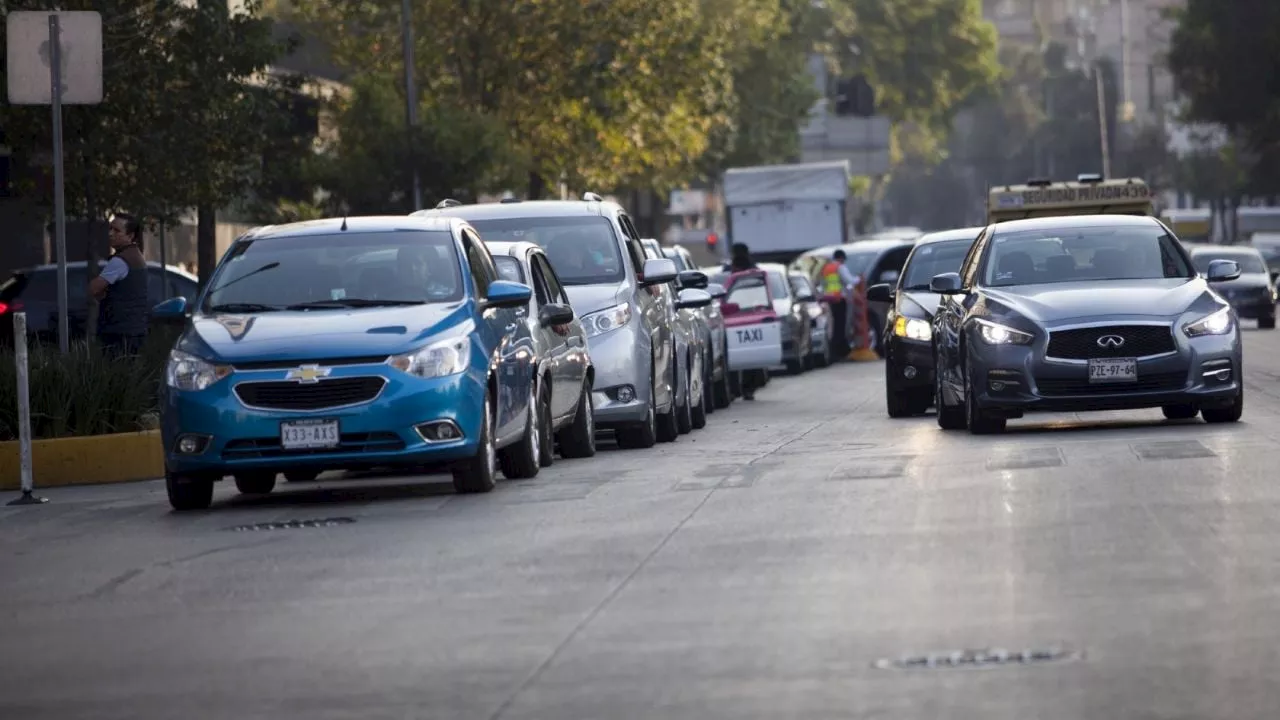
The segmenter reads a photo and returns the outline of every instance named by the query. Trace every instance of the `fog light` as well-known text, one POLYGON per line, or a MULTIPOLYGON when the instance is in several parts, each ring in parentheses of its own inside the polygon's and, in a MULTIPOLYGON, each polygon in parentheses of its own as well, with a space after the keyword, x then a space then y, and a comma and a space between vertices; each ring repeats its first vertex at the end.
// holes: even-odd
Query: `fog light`
POLYGON ((421 424, 414 427, 423 440, 429 443, 448 442, 460 439, 464 436, 460 429, 452 420, 440 420, 421 424))
POLYGON ((626 403, 632 402, 635 398, 635 391, 633 387, 629 385, 620 386, 616 391, 617 402, 626 403))
POLYGON ((209 437, 204 435, 190 434, 179 436, 176 445, 177 453, 185 455, 201 454, 206 448, 209 441, 209 437))
POLYGON ((1004 382, 990 382, 990 388, 994 391, 999 392, 1004 390, 1006 386, 1004 382))
POLYGON ((913 366, 907 365, 903 370, 903 375, 908 379, 913 379, 918 375, 917 369, 913 366))

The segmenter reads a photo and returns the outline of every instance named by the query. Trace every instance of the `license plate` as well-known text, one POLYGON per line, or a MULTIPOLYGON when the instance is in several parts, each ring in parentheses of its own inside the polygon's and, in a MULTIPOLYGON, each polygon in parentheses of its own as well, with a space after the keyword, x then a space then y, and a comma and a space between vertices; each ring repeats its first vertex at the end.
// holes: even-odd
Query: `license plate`
POLYGON ((335 419, 318 419, 282 422, 280 427, 281 447, 285 450, 322 449, 335 447, 340 443, 339 421, 335 419))
POLYGON ((1114 383, 1135 382, 1137 378, 1137 363, 1136 358, 1116 358, 1112 359, 1089 359, 1088 364, 1089 382, 1094 383, 1114 383))

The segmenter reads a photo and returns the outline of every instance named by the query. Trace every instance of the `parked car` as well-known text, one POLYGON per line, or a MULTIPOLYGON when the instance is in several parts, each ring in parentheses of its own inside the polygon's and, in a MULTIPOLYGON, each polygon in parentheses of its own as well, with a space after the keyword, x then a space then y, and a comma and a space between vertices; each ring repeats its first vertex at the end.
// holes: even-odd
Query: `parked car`
MULTIPOLYGON (((47 264, 16 271, 0 285, 0 344, 10 344, 12 340, 12 312, 25 312, 29 337, 37 342, 58 344, 57 264, 47 264)), ((173 266, 163 267, 157 262, 148 262, 148 295, 151 306, 173 296, 183 296, 189 303, 194 301, 199 291, 199 283, 196 277, 173 266)), ((88 299, 87 264, 83 261, 67 263, 68 315, 69 334, 72 339, 85 337, 87 327, 88 299)), ((105 265, 105 261, 100 261, 99 266, 105 265)))
POLYGON ((1197 245, 1184 244, 1198 273, 1205 277, 1213 260, 1230 260, 1236 262, 1241 271, 1240 276, 1232 280, 1212 282, 1209 286, 1234 307, 1239 317, 1257 320, 1259 329, 1274 329, 1276 325, 1276 292, 1264 257, 1257 248, 1246 246, 1197 245))
POLYGON ((776 263, 759 263, 758 267, 766 273, 771 297, 782 326, 783 363, 788 373, 799 374, 805 371, 809 366, 808 360, 812 352, 810 331, 810 320, 805 303, 795 296, 788 278, 789 272, 786 266, 776 263))
MULTIPOLYGON (((677 422, 679 431, 683 434, 705 426, 707 410, 705 382, 707 349, 706 334, 702 331, 701 316, 683 301, 679 295, 685 291, 677 287, 678 274, 676 280, 659 286, 665 301, 671 309, 671 320, 676 340, 676 365, 678 392, 677 409, 677 422)), ((664 258, 661 247, 655 239, 642 239, 642 245, 648 259, 664 258)))
POLYGON ((534 296, 527 307, 518 309, 515 314, 527 325, 535 364, 536 390, 540 413, 541 465, 552 465, 555 446, 565 458, 592 457, 596 451, 592 395, 592 369, 585 332, 580 320, 576 317, 564 288, 541 248, 531 243, 498 243, 487 243, 501 279, 531 286, 534 296))
MULTIPOLYGON (((459 219, 363 217, 306 222, 258 228, 236 239, 219 264, 170 355, 162 389, 162 434, 169 501, 176 510, 209 507, 215 481, 232 474, 241 493, 270 493, 280 472, 290 480, 311 478, 323 470, 394 466, 442 465, 451 469, 455 490, 466 493, 491 491, 499 464, 507 477, 536 476, 541 445, 529 327, 517 319, 534 294, 527 285, 501 280, 490 254, 474 229, 459 219)), ((155 307, 155 314, 180 318, 188 312, 188 300, 178 296, 155 307)))
POLYGON ((595 370, 593 389, 596 428, 615 430, 618 443, 625 448, 648 448, 658 441, 670 442, 678 436, 674 329, 658 287, 677 278, 676 266, 665 258, 647 260, 634 225, 622 207, 588 192, 581 201, 522 201, 463 205, 455 200, 444 200, 434 209, 415 212, 417 217, 458 217, 466 220, 491 242, 533 242, 545 250, 587 332, 589 350, 595 370))
POLYGON ((725 296, 726 290, 722 284, 712 282, 705 269, 700 271, 693 260, 691 253, 684 247, 677 246, 663 248, 664 255, 673 260, 680 274, 676 284, 681 288, 698 288, 698 284, 690 284, 688 273, 699 273, 706 283, 701 286, 713 297, 713 302, 699 310, 706 328, 709 353, 706 387, 711 400, 707 407, 709 411, 726 408, 731 404, 732 398, 727 360, 727 347, 724 320, 719 301, 725 296))
POLYGON ((759 389, 769 382, 769 370, 783 365, 785 334, 777 312, 777 302, 767 272, 761 268, 725 273, 723 280, 727 293, 721 304, 726 326, 731 384, 734 394, 750 399, 747 383, 754 389, 759 389))
POLYGON ((804 361, 807 367, 825 367, 835 360, 832 340, 834 328, 832 324, 832 313, 829 306, 818 298, 810 279, 801 273, 791 272, 788 275, 793 297, 802 305, 803 312, 807 315, 810 339, 810 352, 804 361))

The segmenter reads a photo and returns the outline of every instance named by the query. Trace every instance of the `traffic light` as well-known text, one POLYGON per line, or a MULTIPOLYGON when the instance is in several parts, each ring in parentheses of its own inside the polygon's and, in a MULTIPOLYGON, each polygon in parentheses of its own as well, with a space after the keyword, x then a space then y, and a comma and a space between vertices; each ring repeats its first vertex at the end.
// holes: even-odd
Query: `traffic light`
POLYGON ((870 117, 875 114, 875 92, 864 76, 858 75, 851 78, 842 80, 837 83, 837 92, 835 100, 835 115, 840 116, 870 117))

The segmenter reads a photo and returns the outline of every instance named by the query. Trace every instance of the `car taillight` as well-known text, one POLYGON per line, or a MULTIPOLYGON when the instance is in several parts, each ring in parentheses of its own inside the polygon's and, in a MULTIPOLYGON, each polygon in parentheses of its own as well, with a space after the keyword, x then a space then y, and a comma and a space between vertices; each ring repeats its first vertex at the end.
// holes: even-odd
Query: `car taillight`
POLYGON ((15 312, 23 310, 23 303, 20 301, 14 301, 7 303, 0 300, 0 316, 11 312, 15 312))
POLYGON ((0 302, 0 315, 8 313, 11 307, 5 302, 0 302))

